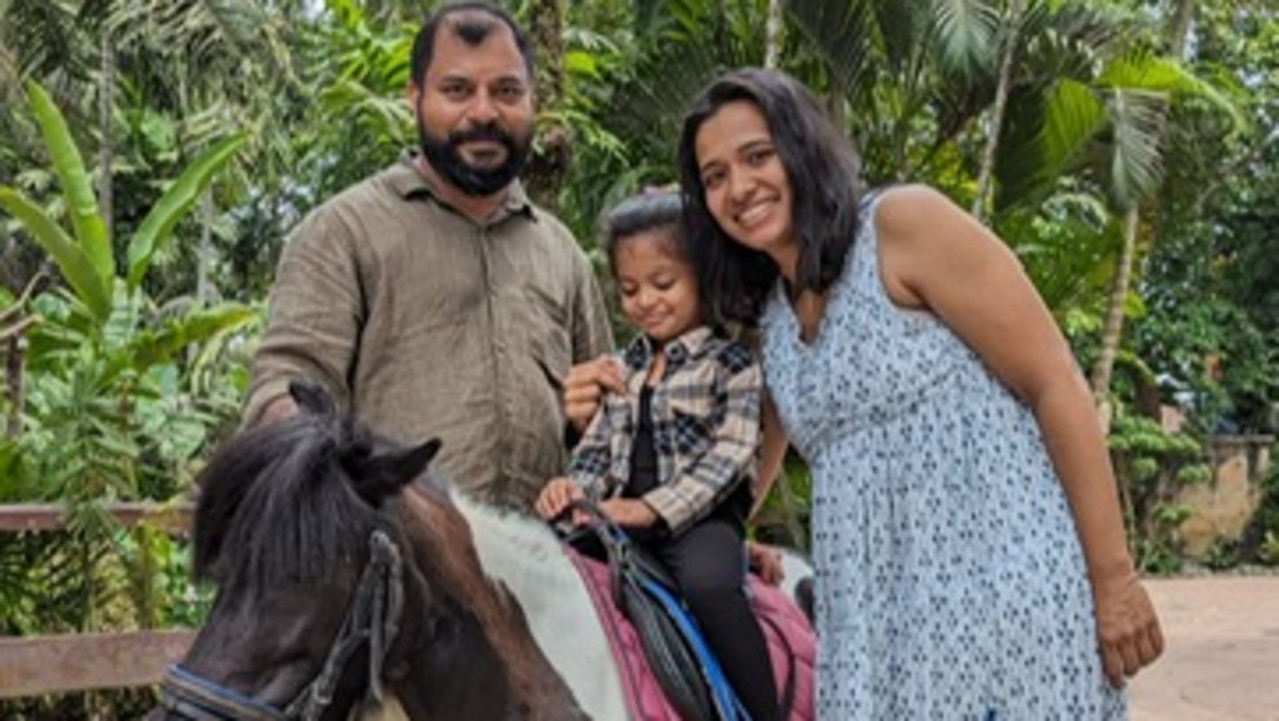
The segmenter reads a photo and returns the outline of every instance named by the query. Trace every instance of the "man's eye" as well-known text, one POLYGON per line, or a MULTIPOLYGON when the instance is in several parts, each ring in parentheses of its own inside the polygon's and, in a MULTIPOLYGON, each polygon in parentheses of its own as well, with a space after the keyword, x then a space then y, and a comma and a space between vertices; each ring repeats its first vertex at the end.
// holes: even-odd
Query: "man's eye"
POLYGON ((525 94, 523 87, 516 85, 507 85, 497 89, 496 94, 501 100, 509 102, 519 100, 523 98, 525 94))

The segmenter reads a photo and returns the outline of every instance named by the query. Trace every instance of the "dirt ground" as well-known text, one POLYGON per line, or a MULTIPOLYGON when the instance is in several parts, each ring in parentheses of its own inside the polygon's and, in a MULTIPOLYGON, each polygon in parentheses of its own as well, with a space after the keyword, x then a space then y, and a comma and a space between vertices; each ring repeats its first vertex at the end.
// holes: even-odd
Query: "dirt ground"
POLYGON ((1279 576, 1214 577, 1148 580, 1147 585, 1159 612, 1166 639, 1165 656, 1131 682, 1132 721, 1279 721, 1279 576))

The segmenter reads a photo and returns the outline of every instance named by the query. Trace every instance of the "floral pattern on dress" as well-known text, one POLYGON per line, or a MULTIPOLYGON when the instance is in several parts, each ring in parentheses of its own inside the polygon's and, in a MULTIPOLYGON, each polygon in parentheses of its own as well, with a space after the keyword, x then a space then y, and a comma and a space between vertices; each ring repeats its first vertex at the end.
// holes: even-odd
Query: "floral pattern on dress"
POLYGON ((812 522, 819 633, 818 718, 834 721, 1105 721, 1128 718, 1125 693, 1111 689, 1103 676, 1086 568, 1065 493, 1050 462, 1034 416, 953 332, 930 313, 899 308, 889 300, 880 278, 872 199, 864 207, 861 231, 831 292, 815 341, 806 345, 780 283, 762 319, 764 378, 792 443, 808 462, 813 476, 812 522))

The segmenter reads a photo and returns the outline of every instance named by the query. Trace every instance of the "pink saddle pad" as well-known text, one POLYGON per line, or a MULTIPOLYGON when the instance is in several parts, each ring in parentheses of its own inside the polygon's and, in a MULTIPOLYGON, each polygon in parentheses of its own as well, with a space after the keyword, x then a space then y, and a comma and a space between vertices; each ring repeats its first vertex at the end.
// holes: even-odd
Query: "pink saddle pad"
MULTIPOLYGON (((813 629, 799 608, 778 589, 751 575, 749 581, 752 604, 767 639, 780 697, 789 678, 793 676, 793 699, 788 721, 814 721, 814 670, 816 655, 816 638, 813 629)), ((605 564, 586 557, 570 549, 566 549, 588 588, 613 649, 627 698, 627 704, 633 721, 682 721, 677 711, 667 700, 657 679, 649 669, 637 632, 612 601, 609 570, 605 564)))

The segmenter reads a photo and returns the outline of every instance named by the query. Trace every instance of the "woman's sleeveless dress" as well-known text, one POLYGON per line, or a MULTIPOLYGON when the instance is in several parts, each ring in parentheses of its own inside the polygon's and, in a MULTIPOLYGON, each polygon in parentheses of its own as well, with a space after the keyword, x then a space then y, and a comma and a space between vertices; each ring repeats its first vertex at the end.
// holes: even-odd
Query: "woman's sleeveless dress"
POLYGON ((861 228, 843 273, 831 291, 817 337, 810 346, 801 342, 796 318, 779 285, 763 317, 763 360, 766 382, 791 441, 809 463, 813 479, 812 524, 817 587, 819 649, 818 718, 833 721, 1089 721, 1127 718, 1125 694, 1109 689, 1102 672, 1087 572, 1064 491, 1051 465, 1034 416, 987 369, 972 351, 931 313, 898 309, 887 296, 880 278, 872 200, 863 211, 861 228))

